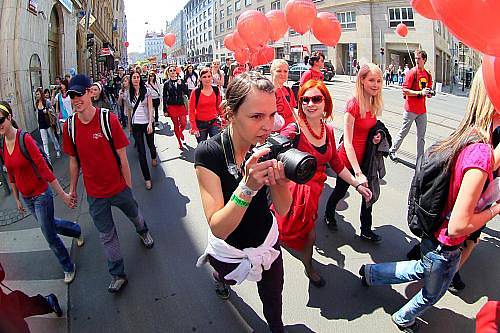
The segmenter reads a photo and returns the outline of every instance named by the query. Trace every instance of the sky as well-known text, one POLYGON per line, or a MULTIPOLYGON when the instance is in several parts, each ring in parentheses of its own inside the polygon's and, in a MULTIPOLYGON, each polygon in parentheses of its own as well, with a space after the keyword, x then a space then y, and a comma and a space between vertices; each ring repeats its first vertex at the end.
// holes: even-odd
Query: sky
POLYGON ((144 52, 144 36, 147 31, 153 31, 157 32, 164 31, 166 26, 166 21, 171 21, 189 0, 124 0, 127 19, 127 32, 129 45, 128 52, 144 52))

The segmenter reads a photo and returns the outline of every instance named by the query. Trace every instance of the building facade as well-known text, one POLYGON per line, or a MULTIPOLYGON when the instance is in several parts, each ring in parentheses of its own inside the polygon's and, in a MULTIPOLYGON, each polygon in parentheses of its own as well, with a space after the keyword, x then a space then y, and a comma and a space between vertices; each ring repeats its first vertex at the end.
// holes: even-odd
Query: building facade
POLYGON ((183 9, 186 22, 186 29, 187 61, 195 63, 212 60, 214 55, 214 35, 213 31, 214 13, 213 5, 215 1, 221 1, 219 0, 189 0, 183 9))
POLYGON ((167 24, 167 33, 171 33, 175 34, 176 38, 176 42, 171 48, 167 48, 167 59, 168 63, 185 64, 187 61, 187 52, 186 48, 187 38, 185 14, 185 10, 181 10, 175 17, 172 21, 167 24))
POLYGON ((144 42, 145 46, 145 53, 146 57, 150 59, 150 61, 156 63, 161 62, 163 50, 164 42, 164 32, 159 33, 153 32, 147 32, 145 36, 144 42))

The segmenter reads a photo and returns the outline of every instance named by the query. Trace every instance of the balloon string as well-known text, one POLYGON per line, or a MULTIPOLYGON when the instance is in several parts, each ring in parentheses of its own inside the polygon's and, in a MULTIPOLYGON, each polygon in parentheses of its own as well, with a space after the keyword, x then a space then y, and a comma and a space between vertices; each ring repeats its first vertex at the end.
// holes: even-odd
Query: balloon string
POLYGON ((407 51, 409 55, 411 63, 412 63, 412 67, 415 67, 415 64, 414 64, 412 56, 410 52, 408 44, 406 38, 404 38, 405 43, 406 45, 407 51))

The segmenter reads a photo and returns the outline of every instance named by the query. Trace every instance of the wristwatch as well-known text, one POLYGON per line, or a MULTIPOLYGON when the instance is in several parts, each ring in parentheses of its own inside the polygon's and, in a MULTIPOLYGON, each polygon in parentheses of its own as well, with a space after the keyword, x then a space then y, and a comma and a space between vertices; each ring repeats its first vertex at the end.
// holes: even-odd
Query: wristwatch
POLYGON ((245 183, 241 182, 239 186, 241 193, 245 196, 250 197, 254 197, 258 192, 259 191, 255 191, 248 187, 245 183))

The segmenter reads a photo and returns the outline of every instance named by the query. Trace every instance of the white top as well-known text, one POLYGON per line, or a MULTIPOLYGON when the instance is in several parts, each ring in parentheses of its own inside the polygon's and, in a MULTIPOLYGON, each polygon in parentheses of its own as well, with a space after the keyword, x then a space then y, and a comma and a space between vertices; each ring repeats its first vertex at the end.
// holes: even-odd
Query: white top
POLYGON ((273 218, 273 224, 266 238, 262 244, 256 248, 246 248, 242 250, 235 248, 224 241, 214 236, 209 229, 208 234, 208 245, 203 254, 198 259, 196 266, 199 267, 208 261, 208 255, 222 262, 229 263, 235 263, 239 264, 236 269, 231 272, 224 277, 227 280, 234 280, 237 284, 241 284, 245 280, 259 282, 262 278, 262 274, 263 270, 269 270, 272 264, 279 256, 280 252, 273 247, 278 240, 278 226, 275 218, 273 218))
MULTIPOLYGON (((148 99, 149 96, 151 96, 151 92, 149 88, 147 88, 147 91, 143 101, 139 102, 138 106, 136 110, 133 118, 132 121, 133 124, 148 124, 149 122, 148 99)), ((133 107, 135 106, 135 102, 132 102, 132 113, 133 111, 133 107)))
POLYGON ((215 85, 219 86, 219 81, 223 78, 224 74, 222 70, 219 70, 218 73, 212 74, 212 84, 215 85))
MULTIPOLYGON (((66 98, 63 97, 61 93, 59 93, 56 95, 55 102, 58 103, 59 103, 59 95, 61 96, 62 102, 63 105, 67 113, 68 117, 70 117, 73 113, 72 108, 71 99, 67 93, 66 98)), ((61 109, 60 112, 62 112, 61 109)), ((65 120, 67 119, 62 119, 65 120)), ((59 105, 60 107, 60 104, 59 105)))
POLYGON ((148 82, 147 86, 150 91, 151 95, 153 99, 157 99, 161 98, 161 92, 160 87, 158 82, 155 83, 157 84, 149 84, 148 82), (155 90, 156 88, 156 92, 155 90))
POLYGON ((197 81, 198 81, 195 75, 194 74, 192 75, 186 79, 186 83, 189 90, 193 90, 193 89, 197 88, 197 81))

